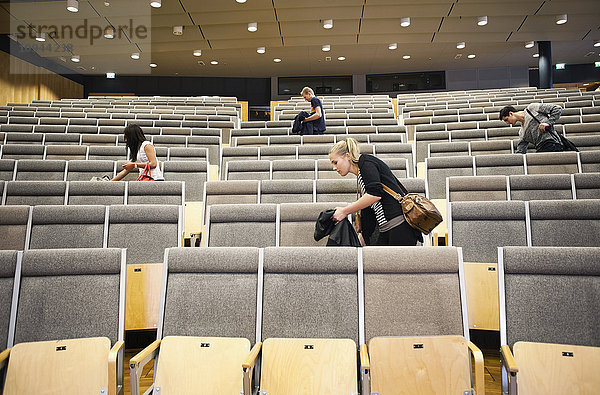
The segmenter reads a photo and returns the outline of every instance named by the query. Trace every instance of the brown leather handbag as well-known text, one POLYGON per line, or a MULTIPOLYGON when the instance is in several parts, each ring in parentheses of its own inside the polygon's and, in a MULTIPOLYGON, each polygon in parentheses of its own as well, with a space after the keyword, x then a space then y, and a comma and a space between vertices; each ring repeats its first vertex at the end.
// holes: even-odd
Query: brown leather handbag
POLYGON ((443 221, 442 215, 432 202, 424 196, 414 193, 409 193, 401 183, 397 181, 400 188, 403 192, 404 196, 400 194, 383 184, 383 189, 401 204, 404 216, 406 221, 410 226, 424 234, 429 234, 438 225, 443 221))

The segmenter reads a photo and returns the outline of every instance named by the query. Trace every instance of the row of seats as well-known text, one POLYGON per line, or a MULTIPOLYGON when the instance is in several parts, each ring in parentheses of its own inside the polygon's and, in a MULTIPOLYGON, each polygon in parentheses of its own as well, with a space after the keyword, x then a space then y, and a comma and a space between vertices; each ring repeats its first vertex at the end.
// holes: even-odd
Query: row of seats
POLYGON ((529 153, 524 155, 520 154, 506 154, 467 156, 434 157, 425 159, 425 178, 431 198, 445 199, 445 192, 446 178, 452 176, 508 175, 549 174, 600 173, 600 151, 585 151, 579 152, 529 153))
MULTIPOLYGON (((79 138, 83 145, 75 144, 68 145, 61 141, 56 142, 60 144, 50 144, 49 137, 44 141, 48 144, 10 144, 0 145, 0 159, 52 159, 75 160, 119 160, 128 158, 128 148, 123 144, 118 146, 111 143, 117 140, 117 136, 106 135, 101 138, 79 138)), ((207 159, 207 153, 209 161, 216 164, 220 163, 220 138, 215 136, 154 136, 151 140, 155 146, 156 157, 160 160, 190 160, 207 159)))
MULTIPOLYGON (((124 126, 108 126, 74 125, 69 126, 59 125, 35 125, 13 124, 0 125, 0 132, 9 137, 8 142, 18 134, 38 135, 37 139, 39 140, 40 136, 60 135, 64 134, 75 135, 108 135, 113 136, 120 135, 119 142, 123 144, 123 136, 124 126)), ((143 128, 144 134, 154 136, 158 135, 201 136, 222 136, 222 128, 194 127, 179 127, 175 128, 167 127, 154 127, 135 122, 135 124, 143 128)), ((34 140, 36 137, 30 135, 30 139, 34 140)))
MULTIPOLYGON (((461 122, 484 121, 498 120, 498 113, 492 113, 490 114, 476 114, 454 115, 446 115, 414 117, 404 119, 404 125, 430 124, 445 123, 451 124, 461 122)), ((600 122, 600 106, 596 107, 590 107, 589 109, 591 113, 584 115, 571 115, 563 113, 556 123, 557 124, 570 124, 577 123, 600 122)), ((451 128, 450 124, 448 127, 451 128)), ((579 111, 579 109, 574 110, 579 111)))
MULTIPOLYGON (((0 116, 0 124, 4 124, 3 127, 4 131, 9 130, 4 125, 19 125, 17 128, 22 125, 39 125, 37 126, 65 125, 64 121, 66 120, 68 125, 68 131, 76 133, 98 133, 98 127, 107 126, 113 126, 116 124, 123 124, 121 120, 106 119, 107 122, 100 123, 97 118, 84 118, 86 117, 76 118, 72 117, 66 118, 49 118, 27 117, 12 117, 0 116), (45 120, 43 124, 41 120, 45 120)), ((229 121, 182 120, 163 120, 141 119, 134 120, 126 120, 125 125, 136 124, 143 127, 166 128, 214 128, 231 129, 237 126, 239 122, 229 121)))
MULTIPOLYGON (((456 116, 463 117, 472 115, 473 116, 481 116, 486 115, 492 119, 493 119, 493 113, 498 114, 497 107, 487 107, 483 108, 479 107, 473 108, 465 108, 451 109, 431 110, 415 111, 405 112, 404 117, 405 121, 413 118, 420 117, 456 116)), ((580 115, 580 116, 592 114, 598 114, 600 111, 600 107, 595 107, 575 107, 563 108, 562 115, 580 115)), ((525 109, 525 105, 518 105, 521 109, 525 109)))
MULTIPOLYGON (((369 126, 364 125, 358 126, 345 126, 329 126, 325 132, 325 134, 354 134, 358 133, 379 134, 402 134, 406 133, 406 127, 402 125, 391 125, 369 126)), ((254 137, 259 136, 263 137, 267 136, 274 137, 293 137, 292 128, 288 127, 255 128, 231 129, 231 137, 254 137)), ((333 120, 330 123, 338 121, 333 120)))
POLYGON ((305 136, 294 134, 287 136, 252 136, 232 137, 231 147, 246 146, 265 146, 286 145, 333 144, 351 137, 360 142, 369 143, 380 143, 384 142, 399 143, 404 143, 406 139, 406 133, 393 133, 377 134, 341 134, 305 135, 305 136))
MULTIPOLYGON (((158 183, 121 181, 117 182, 70 181, 0 181, 0 191, 2 195, 2 205, 74 205, 97 204, 169 204, 184 205, 186 196, 185 189, 185 182, 179 181, 167 181, 158 183)), ((196 191, 195 195, 202 195, 196 191)))
MULTIPOLYGON (((162 204, 158 205, 121 204, 119 205, 70 205, 66 206, 50 205, 30 206, 26 205, 0 206, 0 226, 4 236, 0 240, 0 250, 58 249, 63 248, 128 248, 126 263, 131 264, 159 263, 163 261, 164 248, 181 246, 183 223, 182 206, 162 204), (145 236, 146 242, 139 242, 145 236)), ((103 268, 98 264, 98 270, 103 268)))
POLYGON ((600 198, 600 173, 580 173, 578 174, 548 174, 526 175, 494 176, 463 176, 446 178, 446 202, 467 201, 512 200, 521 200, 525 201, 534 200, 590 199, 600 198))
MULTIPOLYGON (((53 119, 60 119, 56 122, 64 122, 71 118, 96 118, 100 124, 107 123, 107 119, 114 121, 112 124, 123 123, 127 120, 139 119, 154 120, 178 120, 229 121, 237 117, 236 111, 223 111, 213 114, 208 109, 198 113, 193 110, 173 110, 178 112, 173 112, 170 110, 152 110, 148 113, 140 112, 119 112, 119 110, 123 111, 126 109, 113 109, 113 111, 107 111, 111 109, 80 109, 84 111, 69 111, 72 109, 63 109, 59 110, 43 109, 17 110, 14 106, 12 110, 0 110, 0 115, 7 116, 9 120, 14 117, 36 117, 42 119, 50 118, 53 119), (77 113, 71 117, 71 113, 77 113)), ((47 119, 44 123, 48 123, 47 119)))

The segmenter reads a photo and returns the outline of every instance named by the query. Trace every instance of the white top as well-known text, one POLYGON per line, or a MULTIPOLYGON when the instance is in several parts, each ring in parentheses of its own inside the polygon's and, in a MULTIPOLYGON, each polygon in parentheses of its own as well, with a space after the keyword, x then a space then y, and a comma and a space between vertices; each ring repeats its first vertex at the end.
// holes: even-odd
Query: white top
MULTIPOLYGON (((153 145, 148 141, 144 141, 141 145, 138 151, 137 155, 136 162, 141 163, 148 163, 149 161, 144 148, 148 145, 153 145)), ((151 169, 151 175, 154 180, 164 180, 162 172, 160 169, 160 163, 157 157, 157 166, 151 169)), ((140 168, 139 171, 140 175, 144 170, 144 168, 140 168)))

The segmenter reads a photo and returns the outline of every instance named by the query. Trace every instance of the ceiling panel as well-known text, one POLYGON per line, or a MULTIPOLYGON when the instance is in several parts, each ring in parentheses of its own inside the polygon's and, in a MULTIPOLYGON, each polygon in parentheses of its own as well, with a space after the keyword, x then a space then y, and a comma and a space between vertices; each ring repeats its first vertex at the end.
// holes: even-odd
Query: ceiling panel
POLYGON ((318 21, 305 21, 281 22, 281 31, 285 38, 292 37, 320 37, 327 40, 329 37, 349 34, 354 35, 358 34, 359 19, 353 20, 335 20, 333 29, 324 29, 318 21))

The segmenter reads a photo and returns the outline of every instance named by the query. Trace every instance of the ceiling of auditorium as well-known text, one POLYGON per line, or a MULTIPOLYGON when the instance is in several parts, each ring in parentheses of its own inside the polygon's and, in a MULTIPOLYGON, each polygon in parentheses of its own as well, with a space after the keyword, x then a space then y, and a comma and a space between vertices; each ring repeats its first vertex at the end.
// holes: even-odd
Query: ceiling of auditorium
POLYGON ((160 8, 150 7, 150 0, 80 0, 78 13, 66 11, 66 0, 50 1, 0 1, 0 34, 10 34, 23 46, 83 74, 103 74, 107 72, 138 75, 235 76, 263 77, 295 75, 338 75, 441 70, 520 65, 537 66, 537 45, 530 49, 524 48, 527 41, 552 41, 553 63, 593 63, 600 60, 600 47, 593 46, 595 40, 600 40, 600 3, 596 0, 421 0, 330 0, 326 1, 250 0, 240 4, 234 0, 163 0, 160 8), (89 38, 110 26, 127 26, 119 39, 89 38), (29 36, 29 26, 38 31, 51 33, 54 25, 58 34, 42 43, 29 36), (88 35, 84 38, 70 37, 66 26, 88 35), (568 23, 556 25, 556 15, 568 14, 568 23), (477 26, 477 16, 488 16, 488 25, 477 26), (333 19, 333 28, 324 30, 322 20, 333 19), (173 35, 173 26, 184 26, 182 36, 173 35), (410 17, 410 27, 400 27, 401 17, 410 17), (250 32, 247 28, 249 22, 257 22, 258 31, 250 32), (80 55, 80 63, 71 62, 71 55, 80 55), (465 49, 456 49, 457 41, 466 43, 465 49), (140 60, 130 58, 133 52, 140 52, 140 60), (257 46, 267 48, 264 54, 257 53, 257 46), (324 44, 330 45, 330 52, 321 51, 324 44), (387 49, 391 43, 397 43, 397 50, 387 49), (193 56, 193 50, 201 50, 201 56, 193 56), (158 67, 150 68, 149 63, 155 63, 158 67))

